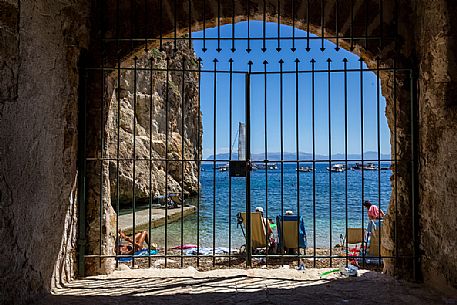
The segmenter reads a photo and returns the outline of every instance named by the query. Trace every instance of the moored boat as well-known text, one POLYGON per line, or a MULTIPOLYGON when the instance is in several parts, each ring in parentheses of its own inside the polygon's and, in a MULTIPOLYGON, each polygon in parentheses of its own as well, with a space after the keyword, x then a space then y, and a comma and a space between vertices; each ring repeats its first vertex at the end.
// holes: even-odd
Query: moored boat
POLYGON ((300 168, 296 168, 296 171, 303 172, 312 172, 314 171, 313 167, 303 166, 298 167, 300 168))
POLYGON ((346 170, 346 168, 344 164, 336 164, 334 165, 330 168, 331 167, 327 167, 327 171, 336 172, 342 172, 346 170))

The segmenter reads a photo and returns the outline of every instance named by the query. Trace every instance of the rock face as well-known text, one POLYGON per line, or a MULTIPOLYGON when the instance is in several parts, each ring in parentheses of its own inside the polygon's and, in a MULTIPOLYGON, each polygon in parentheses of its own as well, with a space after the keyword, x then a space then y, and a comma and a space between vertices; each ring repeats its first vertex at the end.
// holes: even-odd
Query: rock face
POLYGON ((187 44, 178 42, 176 51, 173 44, 164 44, 164 50, 152 49, 133 56, 122 63, 122 67, 130 68, 121 70, 120 77, 116 73, 110 77, 114 85, 110 102, 106 132, 108 140, 107 154, 110 159, 109 170, 111 197, 114 206, 118 197, 121 204, 130 204, 135 196, 136 201, 147 200, 150 196, 163 195, 166 191, 192 195, 198 192, 198 162, 181 160, 197 160, 201 155, 202 131, 198 92, 198 63, 193 50, 188 48, 187 44))

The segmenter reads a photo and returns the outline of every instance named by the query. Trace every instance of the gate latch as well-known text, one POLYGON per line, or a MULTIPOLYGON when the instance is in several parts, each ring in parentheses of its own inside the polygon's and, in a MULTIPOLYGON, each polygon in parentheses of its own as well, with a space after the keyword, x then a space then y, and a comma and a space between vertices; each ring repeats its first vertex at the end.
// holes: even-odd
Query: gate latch
POLYGON ((248 172, 249 169, 250 171, 251 166, 251 162, 248 160, 249 161, 243 160, 234 160, 229 162, 229 169, 230 177, 246 177, 248 172))

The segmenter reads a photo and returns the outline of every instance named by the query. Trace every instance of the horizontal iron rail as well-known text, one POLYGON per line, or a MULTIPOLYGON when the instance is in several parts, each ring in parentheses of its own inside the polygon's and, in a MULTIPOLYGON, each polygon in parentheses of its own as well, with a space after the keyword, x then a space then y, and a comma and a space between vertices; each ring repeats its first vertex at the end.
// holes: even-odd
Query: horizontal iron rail
MULTIPOLYGON (((323 36, 325 37, 317 36, 297 36, 293 37, 289 36, 280 36, 281 41, 288 40, 320 40, 324 39, 331 40, 336 40, 337 38, 340 40, 377 40, 381 39, 381 36, 356 36, 352 37, 344 36, 323 36)), ((191 40, 212 41, 253 41, 274 40, 278 40, 278 36, 266 37, 197 37, 193 36, 191 40)), ((160 38, 149 38, 145 37, 143 38, 102 38, 103 42, 139 42, 143 43, 148 42, 160 41, 160 38)), ((190 39, 187 37, 162 37, 162 41, 166 41, 183 40, 187 41, 190 39)), ((394 41, 395 37, 390 37, 384 36, 382 39, 386 41, 390 40, 394 41)))
MULTIPOLYGON (((129 67, 87 67, 86 70, 91 71, 115 71, 119 70, 134 71, 170 72, 181 72, 181 69, 171 69, 153 68, 153 69, 146 67, 143 68, 139 67, 135 68, 129 67)), ((340 69, 334 69, 329 72, 335 73, 358 72, 374 72, 379 71, 394 72, 392 71, 410 73, 412 69, 404 68, 384 67, 379 69, 374 68, 340 69)), ((297 71, 289 70, 283 71, 282 74, 293 74, 297 73, 301 74, 308 73, 328 73, 328 69, 317 69, 313 70, 301 70, 297 71)), ((234 71, 230 72, 229 70, 217 70, 216 73, 219 74, 247 74, 249 71, 234 71)), ((249 73, 252 75, 277 74, 282 73, 278 71, 253 71, 249 73)), ((206 73, 214 73, 214 70, 207 70, 189 69, 185 72, 206 73)))
MULTIPOLYGON (((189 162, 212 163, 215 161, 218 162, 226 162, 233 161, 233 159, 211 159, 207 160, 189 159, 159 159, 151 158, 153 159, 145 158, 135 158, 137 159, 129 158, 105 158, 89 157, 84 160, 89 161, 115 161, 119 160, 126 161, 145 161, 168 162, 178 162, 182 161, 189 162)), ((269 163, 273 162, 280 163, 287 163, 306 162, 310 163, 314 162, 318 163, 339 162, 362 162, 362 159, 299 159, 287 160, 271 159, 263 160, 251 161, 251 163, 263 163, 267 162, 269 163)), ((408 158, 403 159, 363 159, 364 164, 368 163, 379 162, 377 161, 386 162, 395 162, 399 163, 407 161, 412 161, 408 158)))
MULTIPOLYGON (((414 258, 413 255, 384 256, 372 256, 366 255, 362 256, 338 255, 315 255, 317 256, 309 255, 285 254, 268 254, 268 258, 308 258, 312 259, 327 258, 339 258, 343 259, 347 258, 354 259, 360 258, 371 259, 383 259, 390 258, 388 259, 399 258, 414 258)), ((156 258, 180 258, 182 257, 190 259, 197 259, 197 256, 198 255, 182 255, 178 254, 174 255, 160 255, 156 254, 156 255, 103 255, 84 255, 85 258, 149 258, 147 257, 156 258)), ((198 258, 228 258, 230 257, 234 259, 245 258, 245 255, 223 254, 209 255, 205 255, 199 254, 198 258)), ((262 255, 252 254, 252 258, 262 258, 266 257, 266 254, 262 255)))

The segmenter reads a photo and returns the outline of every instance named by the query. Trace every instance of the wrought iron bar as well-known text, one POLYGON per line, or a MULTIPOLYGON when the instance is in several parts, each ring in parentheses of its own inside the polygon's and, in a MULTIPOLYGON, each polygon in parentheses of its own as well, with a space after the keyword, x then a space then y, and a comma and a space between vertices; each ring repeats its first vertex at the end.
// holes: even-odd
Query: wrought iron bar
MULTIPOLYGON (((348 168, 348 110, 348 86, 347 63, 349 61, 345 58, 343 59, 344 69, 344 104, 345 112, 344 110, 345 116, 344 120, 345 128, 345 165, 346 169, 348 168)), ((346 235, 345 242, 346 240, 345 248, 348 249, 348 210, 348 171, 346 170, 345 173, 345 237, 346 235)), ((346 249, 346 265, 348 265, 348 257, 349 253, 346 249)))
MULTIPOLYGON (((249 72, 246 75, 246 84, 245 88, 246 98, 245 104, 246 104, 246 141, 246 164, 247 168, 246 173, 246 230, 246 263, 247 267, 252 267, 252 243, 251 238, 252 234, 251 221, 251 196, 250 192, 251 178, 250 168, 251 166, 250 161, 251 157, 250 128, 250 89, 251 83, 250 78, 251 76, 249 72)), ((250 73, 253 61, 249 61, 248 64, 250 73)))
MULTIPOLYGON (((232 139, 233 107, 233 75, 234 74, 230 73, 229 78, 229 134, 229 160, 232 160, 232 139)), ((232 240, 231 228, 232 218, 232 178, 229 174, 229 196, 228 201, 229 199, 228 206, 228 239, 229 245, 228 243, 229 253, 229 267, 231 267, 231 262, 232 262, 231 258, 232 240)), ((232 58, 229 59, 230 71, 234 70, 233 69, 233 62, 234 62, 232 58)))
MULTIPOLYGON (((329 159, 332 154, 331 119, 331 61, 333 61, 329 58, 327 59, 328 67, 327 81, 328 91, 327 93, 328 97, 328 139, 329 159)), ((332 256, 332 200, 332 173, 331 169, 333 164, 329 161, 329 219, 329 242, 330 256, 332 256)), ((330 267, 332 267, 332 260, 330 257, 330 267)))
MULTIPOLYGON (((296 128, 295 135, 296 152, 297 160, 301 159, 300 158, 299 154, 299 72, 298 74, 300 60, 297 57, 295 60, 295 67, 296 71, 295 78, 295 124, 296 128)), ((297 200, 296 204, 297 212, 297 225, 298 233, 300 230, 300 214, 301 216, 300 209, 300 174, 299 167, 300 163, 298 160, 296 164, 297 168, 296 170, 297 188, 297 200)), ((297 255, 300 256, 300 234, 297 234, 297 255)), ((314 167, 313 170, 314 172, 314 167)))
MULTIPOLYGON (((312 142, 313 150, 312 155, 313 153, 313 170, 316 166, 315 155, 316 138, 315 137, 315 77, 314 70, 316 60, 315 62, 314 58, 310 60, 312 67, 312 82, 311 86, 312 96, 312 136, 313 138, 312 142)), ((314 269, 316 266, 316 210, 316 174, 314 169, 313 172, 313 254, 314 254, 313 265, 314 269)))
POLYGON ((213 86, 213 157, 214 155, 213 162, 213 205, 212 224, 212 228, 213 262, 213 266, 215 266, 215 256, 216 240, 215 236, 216 224, 216 160, 217 144, 216 140, 217 126, 217 66, 218 60, 215 58, 213 61, 214 65, 213 86))
POLYGON ((165 223, 164 221, 165 228, 165 250, 164 248, 165 254, 165 260, 164 264, 166 269, 168 261, 167 259, 168 251, 168 173, 169 161, 168 157, 169 133, 169 124, 170 126, 169 117, 169 86, 170 88, 169 79, 169 71, 168 69, 170 65, 170 59, 167 55, 166 62, 166 82, 165 115, 165 223))
MULTIPOLYGON (((200 205, 201 189, 200 185, 201 175, 201 165, 202 167, 201 160, 202 156, 200 156, 200 151, 201 150, 197 149, 197 155, 198 173, 197 177, 198 181, 197 208, 197 261, 197 267, 201 266, 200 265, 200 205)), ((200 147, 201 143, 200 141, 201 137, 200 127, 201 121, 200 115, 201 111, 201 64, 202 60, 200 57, 197 59, 198 65, 198 84, 199 88, 198 93, 198 106, 197 125, 199 130, 197 140, 197 147, 200 147)))
MULTIPOLYGON (((365 191, 364 180, 364 117, 363 113, 364 107, 364 102, 363 79, 363 60, 361 59, 359 60, 360 64, 360 112, 361 144, 361 167, 362 165, 361 172, 361 201, 363 205, 365 200, 364 196, 365 191)), ((364 249, 366 245, 363 234, 363 229, 362 232, 362 247, 363 251, 362 253, 363 257, 362 266, 365 267, 365 258, 366 254, 364 249)), ((361 227, 364 228, 364 210, 361 204, 361 216, 362 222, 361 227)))
POLYGON ((280 142, 281 164, 281 174, 280 178, 281 182, 281 190, 280 192, 281 196, 280 200, 281 204, 281 238, 282 242, 280 252, 281 250, 281 263, 284 264, 284 260, 283 256, 284 250, 284 161, 283 163, 284 157, 284 124, 283 120, 284 118, 283 114, 284 110, 283 81, 283 66, 284 62, 281 58, 279 62, 280 66, 280 72, 279 95, 280 117, 280 142))

